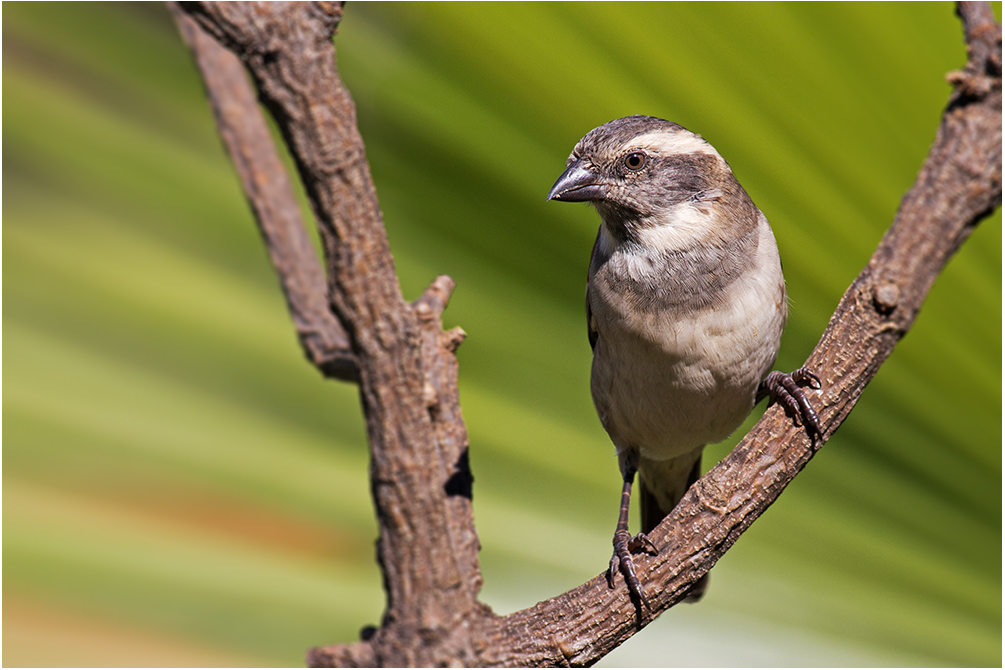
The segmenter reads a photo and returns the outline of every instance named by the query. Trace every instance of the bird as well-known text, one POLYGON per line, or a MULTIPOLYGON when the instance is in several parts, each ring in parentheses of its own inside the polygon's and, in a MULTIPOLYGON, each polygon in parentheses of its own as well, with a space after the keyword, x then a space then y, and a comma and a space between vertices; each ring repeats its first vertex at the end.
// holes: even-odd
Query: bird
MULTIPOLYGON (((812 440, 823 432, 803 387, 820 388, 819 377, 804 366, 788 374, 773 370, 787 316, 787 296, 778 249, 769 222, 737 180, 727 162, 707 140, 676 123, 652 116, 635 115, 616 119, 589 131, 575 146, 562 173, 546 196, 548 201, 592 203, 601 218, 589 265, 586 296, 588 334, 593 353, 590 388, 597 415, 616 449, 623 484, 612 559, 606 575, 612 589, 620 572, 639 607, 650 606, 636 573, 633 553, 659 553, 647 535, 668 515, 700 475, 704 446, 722 441, 735 431, 764 396, 782 405, 797 424, 804 425, 812 440), (632 537, 628 529, 629 505, 636 472, 639 477, 640 533, 632 537)), ((707 573, 685 597, 692 602, 700 598, 707 586, 707 573)))

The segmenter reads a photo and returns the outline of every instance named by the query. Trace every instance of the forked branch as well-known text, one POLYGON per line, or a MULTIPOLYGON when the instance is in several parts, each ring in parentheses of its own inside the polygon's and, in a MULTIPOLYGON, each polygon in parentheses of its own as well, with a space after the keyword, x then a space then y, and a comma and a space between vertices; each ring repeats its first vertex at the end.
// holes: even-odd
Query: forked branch
POLYGON ((638 612, 624 588, 610 590, 601 574, 576 589, 502 618, 476 600, 481 582, 471 508, 466 433, 457 397, 455 348, 464 337, 459 329, 443 333, 440 318, 454 282, 442 276, 412 305, 402 300, 351 100, 338 75, 332 39, 341 17, 340 3, 260 3, 180 3, 172 9, 201 69, 226 146, 233 157, 285 291, 293 319, 308 357, 328 375, 359 382, 372 454, 371 481, 380 527, 379 557, 389 598, 384 622, 361 642, 311 650, 311 665, 588 665, 597 661, 682 597, 774 500, 846 418, 866 386, 912 324, 935 278, 979 221, 1001 203, 1001 30, 986 3, 959 3, 970 57, 965 68, 948 76, 954 88, 926 161, 874 256, 843 297, 807 364, 822 378, 823 390, 813 392, 825 435, 814 444, 776 407, 769 410, 735 450, 694 485, 672 514, 649 535, 661 550, 655 557, 638 557, 639 576, 651 598, 652 611, 638 612), (328 292, 272 141, 238 57, 243 63, 287 142, 319 225, 327 267, 328 292))

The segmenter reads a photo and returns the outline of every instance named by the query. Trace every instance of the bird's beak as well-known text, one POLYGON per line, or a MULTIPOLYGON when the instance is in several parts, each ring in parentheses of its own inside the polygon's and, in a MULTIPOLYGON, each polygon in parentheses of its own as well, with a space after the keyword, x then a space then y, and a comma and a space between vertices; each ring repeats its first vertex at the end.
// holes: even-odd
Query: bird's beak
POLYGON ((547 201, 556 200, 568 202, 581 202, 601 199, 604 195, 605 185, 602 176, 586 166, 582 160, 577 160, 568 167, 557 180, 548 194, 547 201))

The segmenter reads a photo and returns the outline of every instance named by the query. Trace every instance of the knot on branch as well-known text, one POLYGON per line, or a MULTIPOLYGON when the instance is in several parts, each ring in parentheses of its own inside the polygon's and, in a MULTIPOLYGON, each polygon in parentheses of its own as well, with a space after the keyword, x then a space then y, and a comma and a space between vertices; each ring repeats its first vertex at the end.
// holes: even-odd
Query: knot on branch
POLYGON ((1001 59, 1002 36, 1001 27, 994 19, 989 6, 985 3, 960 2, 957 7, 957 13, 963 19, 967 44, 968 62, 963 69, 949 73, 945 79, 955 88, 954 99, 951 103, 951 107, 986 98, 994 92, 1001 91, 1002 64, 1001 59))
POLYGON ((443 345, 448 351, 455 352, 458 346, 466 339, 467 335, 465 331, 460 327, 456 327, 443 333, 443 345))
POLYGON ((709 477, 702 477, 692 485, 699 503, 705 508, 721 516, 727 514, 730 510, 730 498, 729 491, 724 490, 720 482, 709 477))
POLYGON ((1001 88, 1001 66, 1000 61, 997 65, 998 69, 997 77, 991 76, 986 72, 975 72, 968 69, 953 71, 946 75, 946 81, 954 87, 958 96, 965 100, 978 100, 986 98, 993 91, 1001 88))
POLYGON ((877 310, 882 314, 887 315, 893 312, 896 308, 900 301, 900 289, 897 284, 891 281, 883 281, 873 285, 873 301, 877 310))

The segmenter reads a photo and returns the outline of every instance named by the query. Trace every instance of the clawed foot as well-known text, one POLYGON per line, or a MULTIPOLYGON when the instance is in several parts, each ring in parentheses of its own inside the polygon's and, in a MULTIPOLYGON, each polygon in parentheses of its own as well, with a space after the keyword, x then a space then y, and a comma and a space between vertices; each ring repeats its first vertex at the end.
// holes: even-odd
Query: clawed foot
POLYGON ((627 530, 618 530, 615 534, 613 543, 614 550, 607 576, 610 588, 614 588, 616 576, 619 572, 624 576, 630 592, 641 604, 645 609, 650 609, 649 604, 644 594, 641 583, 635 572, 632 554, 641 551, 654 555, 658 554, 658 549, 646 535, 641 533, 631 537, 627 530))
POLYGON ((816 413, 809 403, 802 387, 807 385, 816 389, 822 388, 818 376, 806 368, 802 367, 790 373, 775 371, 771 372, 762 384, 760 397, 767 395, 772 403, 776 402, 782 405, 797 425, 805 425, 811 439, 822 436, 823 432, 816 413))

